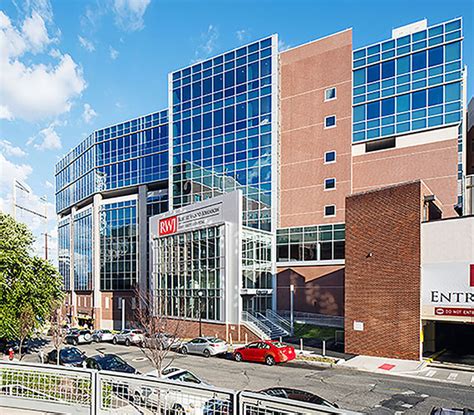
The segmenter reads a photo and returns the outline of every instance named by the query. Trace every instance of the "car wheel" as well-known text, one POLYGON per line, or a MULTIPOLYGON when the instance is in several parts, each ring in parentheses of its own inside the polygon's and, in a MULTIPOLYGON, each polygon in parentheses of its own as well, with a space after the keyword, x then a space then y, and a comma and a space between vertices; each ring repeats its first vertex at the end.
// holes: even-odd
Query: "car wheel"
POLYGON ((186 348, 185 346, 180 349, 181 354, 186 355, 188 354, 188 351, 187 346, 186 348))
POLYGON ((184 408, 180 405, 175 405, 171 413, 174 415, 184 415, 185 413, 184 408))
POLYGON ((236 353, 234 357, 235 361, 240 362, 242 362, 243 358, 242 360, 242 357, 241 353, 236 353))
POLYGON ((209 350, 207 349, 206 348, 203 352, 203 356, 207 358, 209 358, 211 354, 209 350))
POLYGON ((140 393, 137 390, 134 394, 133 401, 135 404, 142 405, 144 402, 144 400, 140 393))
POLYGON ((112 342, 115 346, 117 343, 117 339, 115 336, 112 341, 112 342))
POLYGON ((125 341, 125 346, 129 347, 130 345, 130 340, 127 338, 125 341))
POLYGON ((273 356, 269 355, 265 358, 265 363, 269 366, 271 366, 275 364, 275 360, 273 356))

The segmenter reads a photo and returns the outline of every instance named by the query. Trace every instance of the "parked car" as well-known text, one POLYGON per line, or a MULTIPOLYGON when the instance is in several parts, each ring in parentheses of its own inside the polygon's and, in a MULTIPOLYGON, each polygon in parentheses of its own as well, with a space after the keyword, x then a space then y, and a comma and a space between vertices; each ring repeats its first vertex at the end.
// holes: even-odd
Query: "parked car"
POLYGON ((295 359, 296 356, 294 347, 285 345, 279 342, 269 341, 256 341, 236 349, 233 354, 234 358, 237 362, 244 361, 263 362, 270 366, 275 364, 289 361, 295 359))
POLYGON ((112 341, 114 337, 114 335, 111 330, 103 329, 101 330, 95 330, 92 334, 92 340, 95 342, 105 342, 112 341))
MULTIPOLYGON (((15 354, 19 354, 19 340, 10 340, 3 338, 4 339, 0 339, 0 349, 1 353, 5 354, 9 354, 9 349, 12 348, 15 354)), ((29 347, 29 341, 28 339, 23 342, 22 347, 22 354, 24 354, 28 353, 29 347)))
MULTIPOLYGON (((65 347, 60 350, 59 355, 59 364, 64 366, 75 367, 82 367, 83 363, 86 359, 86 355, 76 347, 65 347)), ((45 363, 57 364, 57 351, 58 350, 54 349, 45 355, 45 363)))
POLYGON ((296 389, 281 387, 275 387, 262 390, 258 392, 267 395, 280 398, 283 398, 300 401, 316 404, 333 408, 338 408, 338 404, 332 403, 321 397, 312 393, 296 389))
POLYGON ((97 355, 90 357, 86 359, 86 367, 91 369, 102 370, 114 371, 118 372, 127 373, 138 374, 139 372, 133 367, 127 363, 120 357, 114 354, 107 354, 103 355, 97 355))
POLYGON ((69 333, 65 338, 65 343, 70 344, 76 345, 81 344, 88 344, 92 343, 92 333, 88 330, 74 330, 69 333))
POLYGON ((121 343, 127 345, 125 346, 129 346, 132 344, 140 345, 144 341, 143 331, 135 329, 131 330, 132 329, 128 329, 114 335, 113 340, 113 344, 117 344, 121 343))
POLYGON ((214 337, 197 337, 190 341, 185 343, 181 346, 180 351, 183 354, 198 354, 207 357, 225 354, 228 350, 228 345, 224 340, 214 337))
MULTIPOLYGON (((180 391, 171 389, 164 394, 158 387, 154 388, 147 385, 145 386, 138 386, 131 390, 133 397, 135 403, 146 406, 148 408, 160 408, 162 413, 166 413, 181 414, 181 413, 202 414, 202 406, 191 396, 184 394, 180 391)), ((210 386, 200 379, 190 371, 174 367, 169 367, 162 371, 161 379, 167 379, 186 383, 199 384, 205 386, 210 386)), ((154 378, 158 378, 158 373, 156 369, 144 375, 154 378)))

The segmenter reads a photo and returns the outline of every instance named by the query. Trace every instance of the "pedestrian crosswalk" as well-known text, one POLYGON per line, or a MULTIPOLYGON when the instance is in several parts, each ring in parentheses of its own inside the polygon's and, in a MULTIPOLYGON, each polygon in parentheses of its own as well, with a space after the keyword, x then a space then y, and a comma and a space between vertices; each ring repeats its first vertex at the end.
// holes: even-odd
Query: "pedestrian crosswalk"
POLYGON ((450 369, 446 368, 433 368, 429 367, 417 373, 417 377, 432 379, 434 380, 451 382, 465 385, 474 386, 474 376, 473 372, 467 371, 450 369))

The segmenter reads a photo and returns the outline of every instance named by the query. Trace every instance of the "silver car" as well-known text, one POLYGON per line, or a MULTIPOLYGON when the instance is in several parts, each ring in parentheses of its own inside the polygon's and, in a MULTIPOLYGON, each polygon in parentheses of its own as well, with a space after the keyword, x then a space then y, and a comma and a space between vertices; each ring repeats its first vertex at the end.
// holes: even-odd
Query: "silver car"
POLYGON ((117 334, 114 335, 112 342, 115 344, 121 343, 127 346, 134 344, 139 345, 143 343, 144 337, 142 330, 132 329, 126 329, 117 334))
POLYGON ((228 352, 228 347, 227 343, 223 340, 215 337, 198 337, 185 343, 181 346, 180 350, 182 354, 198 354, 207 357, 224 354, 228 352))
POLYGON ((103 329, 101 330, 95 330, 92 334, 92 340, 95 342, 108 342, 113 340, 114 336, 114 335, 111 330, 103 329))

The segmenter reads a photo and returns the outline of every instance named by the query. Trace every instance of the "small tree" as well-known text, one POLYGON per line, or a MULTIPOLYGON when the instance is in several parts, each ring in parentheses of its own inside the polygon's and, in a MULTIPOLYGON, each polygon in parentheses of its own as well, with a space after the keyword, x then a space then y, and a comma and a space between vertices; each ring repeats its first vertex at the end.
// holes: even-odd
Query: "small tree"
POLYGON ((19 360, 22 360, 23 355, 22 353, 23 345, 27 337, 29 337, 33 331, 36 325, 36 321, 35 315, 30 305, 26 304, 19 311, 18 322, 18 326, 17 330, 19 343, 19 360))
POLYGON ((168 356, 173 348, 177 347, 179 340, 179 320, 172 320, 162 312, 163 310, 155 304, 152 293, 145 294, 136 290, 137 306, 135 313, 135 324, 143 333, 143 341, 140 345, 141 351, 157 371, 159 377, 162 377, 162 371, 171 364, 174 359, 172 358, 164 368, 164 361, 168 356))
POLYGON ((51 326, 50 335, 51 333, 53 347, 56 351, 56 364, 59 365, 60 363, 60 350, 66 336, 66 331, 63 327, 63 320, 64 320, 62 311, 62 307, 60 306, 52 311, 50 320, 51 326))

